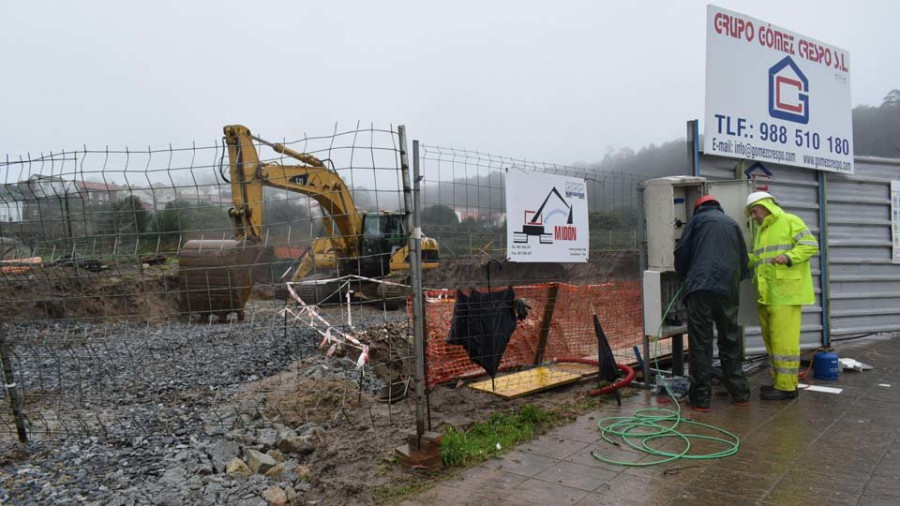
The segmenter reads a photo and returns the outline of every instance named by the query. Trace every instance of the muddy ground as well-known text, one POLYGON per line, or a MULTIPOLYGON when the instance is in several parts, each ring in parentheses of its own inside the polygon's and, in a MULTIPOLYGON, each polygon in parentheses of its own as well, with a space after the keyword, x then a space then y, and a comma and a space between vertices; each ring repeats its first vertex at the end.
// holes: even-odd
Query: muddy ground
MULTIPOLYGON (((307 463, 316 477, 309 495, 324 504, 358 504, 389 503, 402 496, 404 490, 428 486, 452 475, 456 471, 446 470, 435 473, 407 468, 399 464, 395 451, 416 428, 416 406, 414 392, 395 404, 380 401, 375 395, 360 395, 352 382, 335 380, 313 385, 308 380, 298 379, 291 373, 285 373, 262 381, 298 386, 297 390, 274 388, 279 394, 265 396, 265 414, 290 426, 298 426, 311 421, 330 424, 325 434, 326 441, 307 463)), ((486 420, 493 413, 512 413, 525 404, 533 404, 560 415, 562 420, 570 419, 610 399, 589 396, 587 392, 596 387, 595 380, 586 380, 579 383, 512 400, 469 388, 463 383, 440 385, 428 393, 427 421, 431 430, 442 432, 448 427, 464 430, 476 422, 486 420)))
MULTIPOLYGON (((188 426, 193 418, 209 420, 209 412, 242 412, 250 400, 266 423, 296 428, 312 423, 325 428, 320 446, 299 461, 312 472, 297 503, 336 504, 366 504, 393 501, 405 491, 447 477, 447 473, 428 474, 399 466, 394 451, 416 427, 414 386, 406 384, 413 370, 407 314, 364 305, 354 308, 354 330, 347 327, 344 307, 322 308, 321 314, 339 329, 350 330, 372 351, 363 379, 354 365, 359 352, 349 346, 335 346, 329 359, 304 318, 283 320, 278 314, 283 302, 256 298, 248 306, 248 319, 231 325, 226 333, 229 340, 256 339, 261 326, 279 350, 268 358, 260 358, 265 352, 249 349, 238 358, 223 355, 222 341, 214 327, 201 339, 187 335, 188 316, 179 313, 176 272, 161 265, 148 268, 122 266, 99 273, 76 271, 69 267, 56 267, 0 279, 0 319, 27 330, 36 325, 47 327, 40 335, 54 337, 54 330, 80 324, 103 325, 103 347, 115 349, 117 322, 141 322, 166 344, 161 348, 172 351, 158 364, 140 364, 151 381, 137 385, 127 367, 96 372, 109 389, 119 387, 127 391, 115 406, 129 408, 127 399, 138 398, 142 407, 185 410, 184 402, 193 403, 183 421, 188 426), (236 361, 235 376, 214 384, 201 372, 229 359, 236 361), (303 338, 289 345, 278 340, 281 333, 306 332, 303 338), (159 390, 160 378, 171 375, 168 389, 159 390), (189 350, 194 358, 182 364, 182 349, 189 350), (193 370, 189 376, 178 376, 181 370, 193 370), (165 375, 153 370, 165 367, 165 375)), ((428 393, 428 420, 430 430, 441 431, 449 425, 462 430, 496 412, 511 412, 529 402, 567 417, 576 415, 604 400, 587 396, 595 381, 589 380, 512 401, 466 387, 463 383, 440 385, 428 393)), ((590 263, 577 265, 492 263, 491 285, 560 281, 576 283, 594 283, 612 279, 637 279, 637 259, 633 253, 613 252, 596 255, 590 263)), ((488 259, 445 261, 441 269, 426 273, 425 286, 431 288, 462 288, 485 285, 488 259)), ((203 445, 235 428, 231 426, 205 432, 203 445)), ((148 345, 148 355, 159 350, 143 338, 128 351, 148 345)), ((52 417, 53 406, 36 404, 30 409, 45 409, 52 417)), ((29 340, 29 346, 58 346, 52 340, 39 345, 29 340)), ((52 446, 53 436, 37 438, 52 446)), ((84 374, 83 367, 75 367, 76 374, 84 374)), ((2 437, 8 444, 13 432, 2 437)), ((73 343, 62 343, 71 350, 73 343)))

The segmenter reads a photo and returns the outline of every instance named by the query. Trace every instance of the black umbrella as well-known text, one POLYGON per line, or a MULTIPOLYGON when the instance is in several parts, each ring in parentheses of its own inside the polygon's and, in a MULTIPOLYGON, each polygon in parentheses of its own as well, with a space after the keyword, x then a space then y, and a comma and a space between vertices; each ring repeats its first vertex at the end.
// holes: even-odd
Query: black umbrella
MULTIPOLYGON (((592 305, 594 328, 598 343, 598 386, 601 381, 605 380, 612 384, 616 381, 618 376, 616 363, 610 346, 603 330, 597 314, 592 305)), ((619 390, 615 388, 614 394, 619 405, 621 405, 621 396, 619 390)))
POLYGON ((594 312, 593 317, 594 328, 598 343, 598 381, 605 380, 613 384, 617 378, 617 370, 613 354, 596 312, 594 312))

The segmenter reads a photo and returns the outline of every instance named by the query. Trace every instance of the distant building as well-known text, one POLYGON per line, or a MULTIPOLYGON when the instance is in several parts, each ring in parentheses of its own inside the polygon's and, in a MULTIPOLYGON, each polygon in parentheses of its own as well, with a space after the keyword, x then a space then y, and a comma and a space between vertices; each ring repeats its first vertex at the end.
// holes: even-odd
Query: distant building
POLYGON ((117 185, 102 182, 80 181, 75 181, 74 184, 79 197, 87 204, 95 205, 102 204, 108 204, 118 200, 127 189, 117 185))
POLYGON ((152 211, 160 211, 165 209, 167 204, 178 199, 177 191, 171 187, 157 187, 143 188, 133 187, 124 191, 124 196, 132 195, 139 198, 143 204, 144 209, 152 211))
POLYGON ((498 211, 488 209, 457 207, 451 207, 461 224, 467 220, 471 220, 485 224, 495 226, 503 225, 504 214, 498 211))
POLYGON ((0 185, 0 223, 20 223, 23 218, 24 203, 22 195, 17 185, 11 184, 0 185))
POLYGON ((230 192, 228 193, 216 191, 211 189, 207 191, 199 191, 208 187, 199 187, 179 192, 178 196, 178 200, 201 206, 228 207, 232 205, 232 200, 230 192))
POLYGON ((66 198, 76 193, 76 188, 73 182, 64 180, 56 176, 46 176, 39 174, 35 174, 28 179, 17 183, 18 187, 22 194, 25 200, 54 199, 66 198))
POLYGON ((22 221, 38 221, 46 218, 51 219, 60 216, 72 198, 76 198, 77 192, 74 182, 64 180, 56 176, 46 176, 39 174, 34 174, 28 180, 17 182, 17 187, 22 197, 22 206, 21 215, 22 221))

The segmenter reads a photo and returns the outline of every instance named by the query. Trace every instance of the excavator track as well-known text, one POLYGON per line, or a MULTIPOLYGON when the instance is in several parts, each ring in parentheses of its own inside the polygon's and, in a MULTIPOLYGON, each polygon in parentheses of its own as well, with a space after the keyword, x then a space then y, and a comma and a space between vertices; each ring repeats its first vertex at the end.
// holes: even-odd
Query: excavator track
POLYGON ((333 278, 333 275, 323 273, 318 275, 308 276, 304 279, 304 283, 292 285, 294 290, 304 303, 312 305, 333 304, 338 304, 342 302, 349 288, 344 281, 331 281, 316 283, 307 283, 308 281, 321 280, 333 278))
MULTIPOLYGON (((362 280, 347 280, 321 282, 313 284, 308 282, 316 279, 323 280, 335 277, 324 273, 304 278, 304 282, 292 285, 295 292, 306 304, 315 305, 322 305, 341 304, 345 302, 348 291, 350 291, 352 300, 356 303, 373 304, 383 304, 386 309, 393 310, 405 307, 409 291, 408 287, 362 280)), ((392 279, 393 283, 403 283, 402 279, 392 279)))
MULTIPOLYGON (((401 309, 406 306, 407 298, 411 292, 409 286, 401 286, 394 284, 378 283, 376 288, 377 300, 383 303, 386 309, 391 310, 401 309)), ((389 279, 395 283, 405 283, 405 280, 399 279, 389 279)))
MULTIPOLYGON (((409 287, 361 280, 351 280, 348 284, 346 280, 315 283, 317 284, 304 282, 293 285, 294 290, 304 303, 318 305, 340 304, 345 302, 348 291, 350 290, 352 301, 369 304, 384 304, 385 308, 389 310, 399 309, 405 306, 409 291, 409 287)), ((310 281, 318 278, 323 280, 332 277, 323 273, 319 275, 307 277, 303 281, 310 281)), ((395 283, 401 283, 402 280, 390 279, 395 283)))

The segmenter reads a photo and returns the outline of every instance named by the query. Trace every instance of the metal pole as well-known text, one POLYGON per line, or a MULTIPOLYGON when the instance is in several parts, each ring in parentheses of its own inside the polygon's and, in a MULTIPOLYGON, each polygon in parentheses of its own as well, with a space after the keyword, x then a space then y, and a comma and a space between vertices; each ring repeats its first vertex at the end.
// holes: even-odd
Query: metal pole
POLYGON ((408 237, 410 269, 410 285, 412 290, 413 310, 413 316, 414 348, 416 356, 415 386, 416 402, 416 432, 419 439, 426 431, 425 415, 424 360, 424 326, 422 288, 421 249, 421 229, 416 226, 415 211, 413 207, 411 182, 407 150, 407 142, 405 126, 399 125, 398 131, 404 202, 405 209, 407 213, 407 222, 408 228, 411 232, 408 237))
POLYGON ((18 389, 15 383, 15 376, 12 368, 11 353, 6 338, 6 331, 0 328, 0 365, 2 365, 3 378, 5 389, 8 393, 17 431, 19 441, 24 444, 28 442, 26 426, 22 410, 22 399, 19 395, 18 389))
POLYGON ((822 171, 818 171, 818 195, 819 211, 818 215, 819 225, 820 274, 821 290, 822 322, 823 330, 822 345, 826 348, 830 347, 831 337, 830 279, 829 255, 828 246, 827 189, 827 175, 822 171))
MULTIPOLYGON (((642 302, 647 295, 644 293, 643 282, 644 273, 647 269, 647 256, 646 219, 644 205, 644 187, 642 183, 637 190, 638 202, 638 242, 639 270, 638 277, 641 282, 641 288, 642 302)), ((643 361, 643 380, 645 388, 651 388, 650 377, 650 347, 649 336, 644 333, 643 327, 645 327, 644 320, 642 320, 642 339, 643 361)), ((646 319, 648 315, 644 314, 643 318, 646 319)))
POLYGON ((64 198, 64 208, 66 224, 66 230, 68 235, 68 239, 72 240, 74 245, 75 240, 72 226, 71 213, 70 209, 70 205, 68 193, 68 189, 65 189, 64 198))
POLYGON ((691 120, 687 122, 687 149, 689 166, 691 171, 690 175, 697 176, 701 176, 700 159, 700 153, 699 124, 698 120, 691 120))
MULTIPOLYGON (((413 155, 412 174, 413 180, 414 222, 415 226, 414 230, 421 230, 421 182, 422 178, 420 168, 419 140, 413 140, 413 155)), ((421 353, 423 360, 423 373, 422 378, 425 394, 425 400, 427 420, 427 430, 431 432, 430 396, 427 389, 428 379, 427 371, 428 369, 427 357, 425 353, 425 343, 424 338, 420 340, 418 353, 421 353)), ((422 316, 421 320, 422 336, 425 335, 424 329, 426 324, 426 316, 424 310, 424 290, 423 287, 417 297, 420 301, 422 309, 422 316)), ((419 249, 420 254, 419 261, 419 265, 422 266, 421 257, 421 243, 419 249)), ((424 277, 420 276, 419 280, 423 280, 419 285, 424 285, 424 277)))

